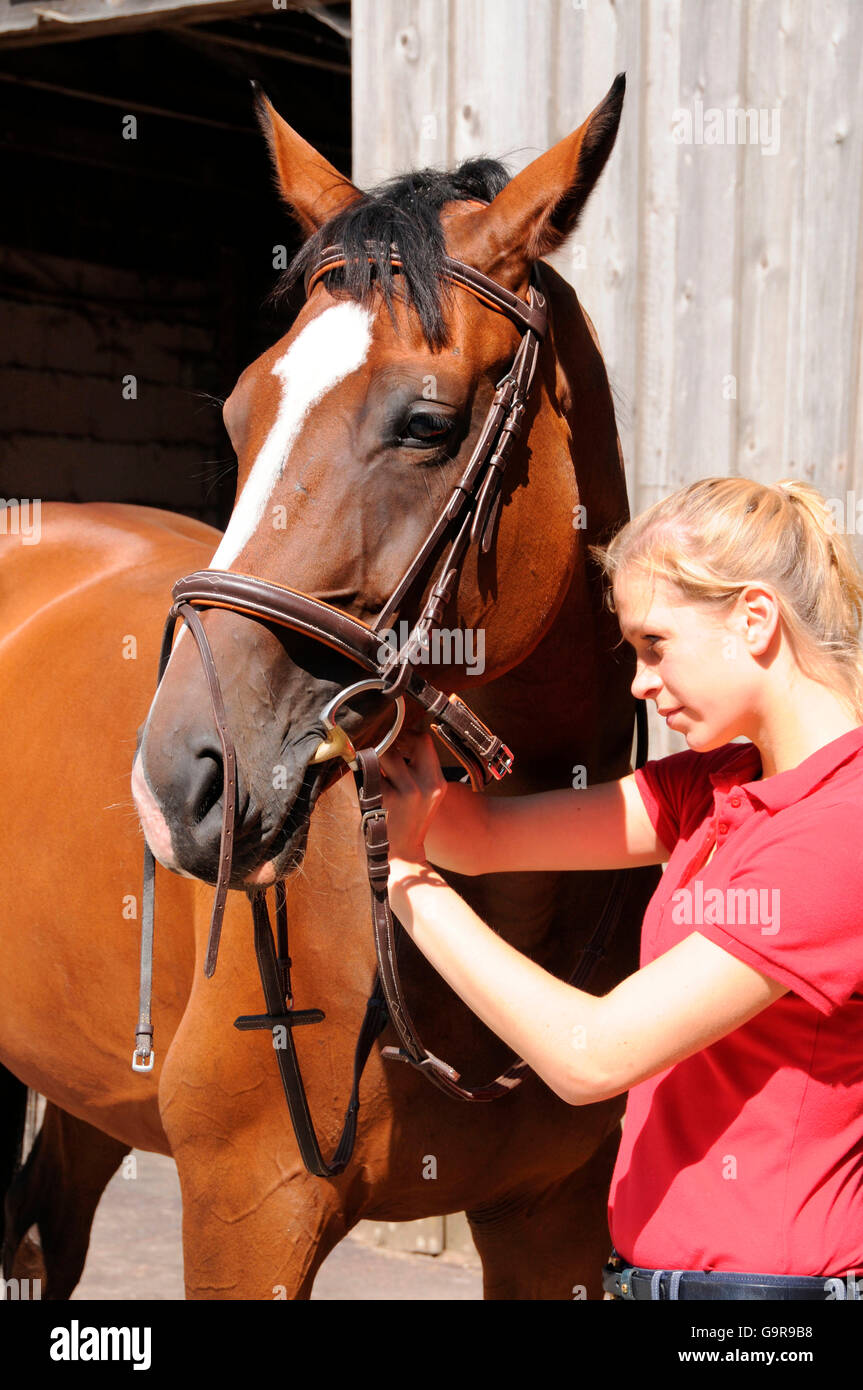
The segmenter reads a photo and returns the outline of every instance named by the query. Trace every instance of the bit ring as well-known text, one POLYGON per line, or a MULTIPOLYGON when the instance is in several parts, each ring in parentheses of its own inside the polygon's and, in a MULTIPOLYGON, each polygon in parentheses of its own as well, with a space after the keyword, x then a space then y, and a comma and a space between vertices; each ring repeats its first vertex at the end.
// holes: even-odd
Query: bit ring
MULTIPOLYGON (((379 678, 371 678, 357 682, 338 693, 326 704, 321 712, 321 720, 328 732, 327 737, 319 745, 311 759, 312 763, 322 762, 337 756, 344 756, 349 767, 356 771, 356 749, 344 730, 335 723, 334 716, 339 707, 353 695, 376 689, 385 690, 385 682, 379 678)), ((400 732, 405 717, 405 701, 401 695, 395 698, 396 717, 392 726, 384 738, 375 747, 375 753, 379 756, 389 748, 400 732)))

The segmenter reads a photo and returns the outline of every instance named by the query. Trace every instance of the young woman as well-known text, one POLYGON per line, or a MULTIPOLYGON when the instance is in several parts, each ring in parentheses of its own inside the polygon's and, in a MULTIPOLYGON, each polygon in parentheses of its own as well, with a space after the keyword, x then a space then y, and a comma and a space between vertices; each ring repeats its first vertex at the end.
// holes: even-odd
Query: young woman
POLYGON ((686 487, 629 523, 597 557, 612 581, 610 600, 638 660, 632 694, 651 701, 689 746, 616 782, 514 798, 485 798, 443 778, 430 734, 405 736, 382 759, 391 852, 389 888, 392 909, 420 949, 463 1000, 563 1099, 578 1106, 629 1091, 623 1135, 608 1202, 613 1254, 604 1276, 605 1288, 623 1298, 844 1298, 863 1293, 863 660, 858 634, 863 610, 863 577, 820 492, 793 480, 769 486, 738 478, 710 478, 686 487), (645 917, 639 970, 601 998, 557 980, 494 934, 432 867, 473 875, 509 870, 609 869, 668 862, 645 917))

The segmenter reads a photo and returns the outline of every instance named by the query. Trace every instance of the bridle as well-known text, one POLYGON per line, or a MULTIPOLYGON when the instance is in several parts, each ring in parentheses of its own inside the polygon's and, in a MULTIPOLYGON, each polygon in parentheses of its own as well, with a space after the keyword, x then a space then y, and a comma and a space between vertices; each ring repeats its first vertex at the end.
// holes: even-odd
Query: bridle
MULTIPOLYGON (((458 1072, 423 1046, 405 1001, 397 965, 398 937, 387 894, 389 855, 379 758, 399 733, 408 697, 432 715, 432 729, 464 767, 475 791, 512 769, 512 753, 458 697, 438 691, 414 670, 415 659, 454 593, 466 551, 473 543, 485 554, 492 545, 506 467, 525 409, 547 325, 547 308, 536 264, 532 270, 527 302, 467 264, 445 256, 444 276, 496 311, 507 315, 524 334, 511 366, 500 381, 467 466, 404 575, 371 626, 316 597, 252 576, 208 569, 178 580, 162 638, 158 680, 165 674, 177 621, 183 618, 198 645, 223 756, 223 811, 218 870, 205 965, 207 978, 215 971, 224 910, 232 869, 237 790, 237 761, 213 656, 197 609, 220 608, 302 633, 351 658, 365 673, 364 678, 340 691, 321 711, 322 740, 310 762, 343 759, 335 775, 323 774, 327 787, 351 768, 356 783, 366 855, 378 969, 355 1048, 353 1086, 341 1136, 332 1162, 323 1160, 312 1122, 293 1041, 292 1028, 324 1020, 320 1009, 293 1009, 285 884, 275 884, 276 944, 263 892, 250 892, 256 954, 267 1013, 237 1018, 237 1029, 272 1029, 281 1078, 303 1161, 311 1173, 328 1178, 344 1170, 354 1148, 360 1078, 372 1045, 390 1019, 402 1046, 382 1048, 382 1057, 411 1064, 447 1094, 470 1101, 490 1101, 511 1093, 529 1069, 519 1058, 502 1075, 484 1086, 462 1086, 458 1072), (396 720, 377 748, 356 748, 334 715, 353 696, 375 689, 396 703, 396 720), (442 542, 451 538, 428 598, 402 646, 382 657, 381 633, 388 628, 442 542)), ((132 1065, 137 1072, 153 1069, 151 1006, 155 862, 148 845, 144 854, 140 1007, 132 1065)), ((569 983, 582 986, 607 947, 619 919, 628 886, 629 870, 617 874, 596 929, 569 983)), ((320 278, 347 263, 343 247, 327 246, 305 276, 307 298, 320 278)), ((638 766, 647 756, 645 705, 637 701, 638 766)), ((403 265, 394 246, 390 261, 396 270, 403 265)))

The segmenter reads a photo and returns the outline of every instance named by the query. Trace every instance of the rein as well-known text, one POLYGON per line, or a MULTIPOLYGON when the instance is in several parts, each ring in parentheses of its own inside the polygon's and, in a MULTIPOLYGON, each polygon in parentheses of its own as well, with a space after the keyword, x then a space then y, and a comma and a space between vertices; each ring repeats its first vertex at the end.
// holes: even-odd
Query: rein
MULTIPOLYGON (((537 266, 533 266, 528 303, 467 264, 445 257, 445 276, 515 322, 524 335, 511 366, 499 384, 466 468, 407 570, 371 626, 311 595, 247 575, 209 569, 181 578, 174 586, 161 646, 158 680, 165 674, 177 620, 185 620, 197 645, 206 678, 223 757, 223 811, 218 868, 205 965, 205 976, 214 974, 232 866, 237 797, 237 761, 214 659, 197 609, 220 608, 303 633, 351 658, 366 676, 338 693, 321 711, 322 740, 310 763, 343 759, 334 782, 350 768, 355 777, 366 855, 377 971, 355 1049, 352 1092, 333 1160, 323 1159, 312 1122, 293 1039, 293 1028, 323 1021, 321 1009, 293 1009, 285 884, 275 884, 276 944, 264 892, 249 890, 256 955, 267 1012, 235 1019, 236 1029, 271 1029, 282 1082, 300 1152, 309 1173, 333 1177, 346 1167, 355 1146, 360 1077, 375 1040, 390 1020, 402 1045, 383 1047, 381 1056, 411 1065, 447 1094, 468 1101, 490 1101, 511 1093, 530 1068, 521 1058, 486 1086, 462 1086, 457 1071, 422 1045, 404 997, 398 970, 398 937, 388 897, 389 854, 379 757, 399 734, 407 696, 432 715, 432 730, 464 766, 474 791, 512 770, 513 754, 457 696, 436 690, 411 667, 454 592, 464 555, 472 543, 486 554, 493 541, 505 469, 525 409, 548 319, 537 266), (396 721, 376 748, 356 749, 334 714, 353 695, 374 689, 396 704, 396 721), (381 659, 381 631, 391 626, 406 597, 443 539, 455 531, 427 600, 401 648, 381 659)), ((155 859, 145 845, 142 914, 140 1003, 132 1070, 150 1072, 154 1062, 151 1010, 155 859)), ((568 983, 581 988, 608 946, 620 917, 632 871, 622 870, 616 875, 596 928, 568 983)), ((346 264, 343 247, 327 247, 306 275, 306 296, 323 275, 346 264)), ((637 767, 647 759, 647 727, 644 701, 636 702, 637 767)), ((392 265, 402 266, 393 248, 392 265)))

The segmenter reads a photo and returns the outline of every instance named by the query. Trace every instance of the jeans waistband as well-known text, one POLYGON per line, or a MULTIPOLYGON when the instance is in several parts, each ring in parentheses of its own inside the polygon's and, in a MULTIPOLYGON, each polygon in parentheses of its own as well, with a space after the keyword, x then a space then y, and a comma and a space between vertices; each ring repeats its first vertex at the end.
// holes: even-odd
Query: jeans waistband
POLYGON ((863 1298, 863 1271, 858 1281, 853 1272, 835 1276, 795 1276, 748 1272, 693 1270, 660 1270, 634 1266, 613 1248, 611 1257, 603 1269, 603 1288, 617 1298, 625 1301, 704 1300, 743 1300, 826 1301, 863 1298))

